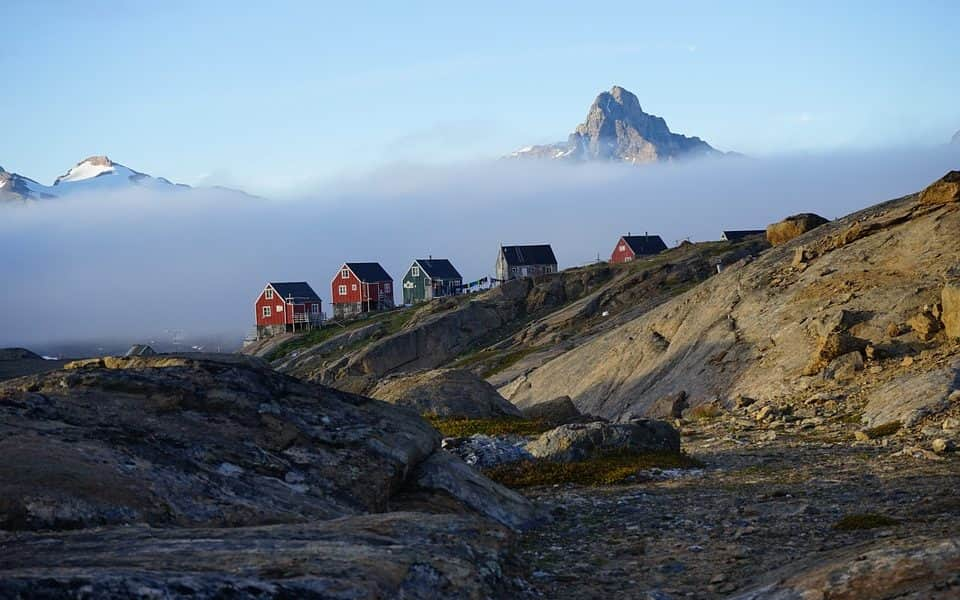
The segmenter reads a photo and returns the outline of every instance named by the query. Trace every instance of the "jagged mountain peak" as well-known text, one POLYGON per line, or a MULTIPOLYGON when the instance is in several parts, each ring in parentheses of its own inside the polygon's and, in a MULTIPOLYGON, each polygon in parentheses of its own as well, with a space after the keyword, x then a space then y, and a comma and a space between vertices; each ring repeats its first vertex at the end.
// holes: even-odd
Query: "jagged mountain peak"
POLYGON ((587 161, 597 160, 638 163, 676 160, 689 157, 722 154, 698 137, 689 137, 671 132, 663 118, 644 112, 637 96, 623 87, 615 85, 608 91, 601 92, 593 102, 583 123, 577 126, 566 142, 537 146, 530 146, 513 153, 512 157, 548 158, 587 161))
POLYGON ((6 171, 0 166, 0 202, 11 201, 26 201, 53 197, 50 188, 42 185, 31 179, 15 173, 6 171))

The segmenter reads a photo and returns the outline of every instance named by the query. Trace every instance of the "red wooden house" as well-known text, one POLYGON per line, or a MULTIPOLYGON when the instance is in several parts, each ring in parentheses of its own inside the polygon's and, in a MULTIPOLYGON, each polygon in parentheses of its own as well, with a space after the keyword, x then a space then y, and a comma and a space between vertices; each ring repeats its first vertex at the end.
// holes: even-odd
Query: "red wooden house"
POLYGON ((610 263, 622 263, 629 262, 640 256, 646 256, 658 254, 667 249, 666 245, 660 237, 661 236, 644 234, 643 236, 636 236, 628 234, 620 237, 611 255, 610 263))
POLYGON ((255 302, 257 336, 259 338, 289 331, 297 331, 320 327, 323 320, 323 314, 321 308, 321 300, 307 282, 272 282, 267 284, 255 302))
POLYGON ((331 282, 334 315, 338 318, 353 317, 367 312, 390 309, 394 307, 392 278, 388 274, 378 263, 369 263, 349 262, 343 264, 331 282))

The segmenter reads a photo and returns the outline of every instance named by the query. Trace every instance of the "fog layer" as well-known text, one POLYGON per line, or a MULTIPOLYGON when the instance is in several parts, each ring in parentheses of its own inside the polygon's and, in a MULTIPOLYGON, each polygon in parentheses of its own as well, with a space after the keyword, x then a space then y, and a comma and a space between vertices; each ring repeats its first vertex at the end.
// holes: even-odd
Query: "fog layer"
POLYGON ((238 341, 253 325, 253 301, 266 281, 307 280, 324 300, 324 311, 330 314, 330 281, 343 261, 379 261, 398 282, 414 257, 449 257, 468 281, 492 274, 498 244, 551 242, 562 268, 608 257, 619 235, 629 232, 659 234, 671 246, 681 239, 717 240, 722 229, 758 229, 789 214, 810 210, 832 219, 877 202, 913 192, 960 164, 959 149, 950 147, 766 159, 729 159, 636 167, 621 165, 564 165, 508 160, 441 167, 396 166, 355 178, 326 183, 283 200, 265 200, 214 190, 194 190, 175 194, 134 191, 38 202, 28 207, 0 207, 0 246, 4 292, 0 297, 0 346, 22 345, 43 350, 64 342, 100 339, 139 341, 180 329, 191 337, 216 336, 238 341))

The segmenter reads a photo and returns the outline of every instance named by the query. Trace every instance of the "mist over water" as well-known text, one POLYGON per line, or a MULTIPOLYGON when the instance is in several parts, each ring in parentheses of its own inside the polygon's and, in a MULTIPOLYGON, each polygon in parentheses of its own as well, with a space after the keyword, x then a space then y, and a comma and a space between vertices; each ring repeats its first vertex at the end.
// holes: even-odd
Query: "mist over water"
POLYGON ((26 207, 0 207, 0 273, 5 284, 0 300, 0 347, 20 345, 49 353, 75 351, 111 340, 120 346, 136 342, 166 340, 182 330, 184 338, 233 349, 254 324, 253 302, 266 281, 307 280, 324 300, 324 311, 330 314, 330 281, 343 261, 379 261, 398 282, 413 259, 429 256, 450 258, 467 281, 491 274, 499 243, 551 243, 563 268, 608 257, 619 235, 629 232, 659 234, 671 246, 681 239, 717 240, 722 229, 755 229, 795 212, 815 212, 832 219, 875 203, 916 191, 960 164, 960 147, 950 147, 755 159, 725 159, 635 167, 624 165, 571 165, 507 160, 440 167, 397 165, 358 177, 319 184, 282 199, 264 200, 203 188, 174 194, 137 190, 45 201, 26 207))

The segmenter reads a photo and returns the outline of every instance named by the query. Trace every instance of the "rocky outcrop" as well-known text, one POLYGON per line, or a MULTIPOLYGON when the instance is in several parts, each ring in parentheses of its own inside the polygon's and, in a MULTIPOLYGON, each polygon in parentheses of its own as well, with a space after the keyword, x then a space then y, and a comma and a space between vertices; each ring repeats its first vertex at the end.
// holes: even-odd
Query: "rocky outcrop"
POLYGON ((639 164, 722 154, 699 138, 672 133, 663 118, 644 113, 636 96, 622 87, 614 86, 610 91, 599 94, 591 106, 584 122, 578 126, 565 143, 529 147, 513 153, 511 157, 530 158, 546 158, 583 161, 616 161, 639 164))
POLYGON ((384 380, 375 387, 370 395, 375 398, 413 410, 418 414, 426 414, 447 417, 484 418, 511 416, 521 416, 520 410, 503 398, 494 387, 470 371, 459 369, 441 369, 391 377, 384 380))
POLYGON ((775 574, 775 580, 756 589, 734 596, 735 600, 790 600, 804 598, 828 598, 838 600, 879 600, 891 598, 931 599, 956 597, 958 586, 957 574, 960 570, 960 538, 920 540, 894 544, 882 542, 852 551, 844 551, 811 564, 791 565, 775 574))
POLYGON ((527 501, 439 451, 439 434, 420 417, 382 402, 303 382, 270 370, 260 360, 236 355, 200 358, 164 355, 80 360, 61 371, 11 380, 0 385, 0 532, 0 595, 69 594, 85 585, 104 597, 125 596, 130 589, 193 590, 200 597, 274 597, 311 591, 334 598, 367 585, 374 595, 432 597, 438 594, 489 595, 506 582, 500 574, 512 529, 530 527, 539 517, 527 501), (55 530, 59 543, 51 550, 45 533, 22 533, 55 530), (460 557, 488 556, 489 564, 459 562, 460 557), (418 514, 390 513, 400 507, 418 514))
POLYGON ((951 171, 942 178, 929 186, 921 192, 919 202, 924 205, 934 205, 960 202, 960 171, 951 171))
POLYGON ((528 444, 526 449, 535 458, 557 462, 572 462, 584 460, 595 454, 614 451, 645 452, 680 452, 680 435, 669 423, 661 421, 638 420, 627 423, 614 423, 594 422, 583 424, 570 424, 561 426, 546 432, 528 444))
POLYGON ((769 225, 766 230, 766 236, 771 245, 776 246, 781 245, 819 226, 829 222, 828 220, 814 213, 802 213, 794 215, 788 217, 782 221, 769 225))

